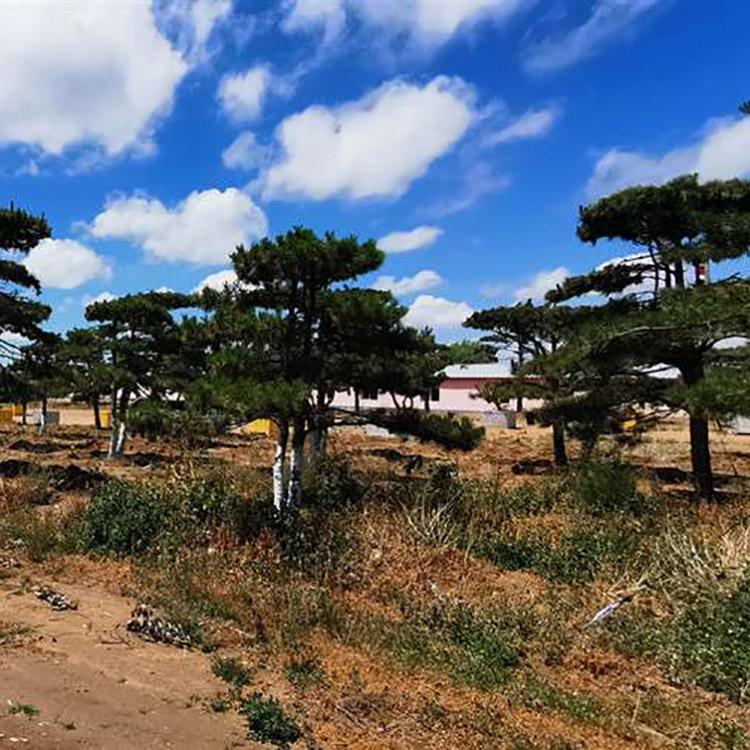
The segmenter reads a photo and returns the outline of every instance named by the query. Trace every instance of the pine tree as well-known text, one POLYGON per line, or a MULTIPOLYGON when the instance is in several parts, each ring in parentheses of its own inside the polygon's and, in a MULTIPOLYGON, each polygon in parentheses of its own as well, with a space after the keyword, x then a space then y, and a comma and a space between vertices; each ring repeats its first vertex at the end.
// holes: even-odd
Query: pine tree
POLYGON ((104 357, 104 367, 97 370, 110 395, 112 435, 110 445, 110 456, 123 452, 127 433, 128 411, 134 400, 147 399, 159 403, 173 392, 179 380, 176 376, 178 367, 184 356, 183 338, 180 325, 173 316, 174 311, 190 307, 193 303, 192 296, 174 293, 147 292, 92 304, 86 308, 86 320, 98 323, 91 334, 101 345, 104 357))
POLYGON ((685 176, 660 186, 630 188, 581 209, 578 238, 594 245, 602 239, 622 240, 636 246, 636 253, 624 261, 599 268, 587 275, 570 279, 547 296, 550 301, 558 302, 591 293, 622 294, 621 307, 611 307, 578 326, 568 345, 556 357, 558 364, 574 361, 602 375, 601 383, 566 404, 560 404, 560 411, 589 408, 591 414, 638 400, 663 405, 672 410, 684 409, 689 414, 692 470, 699 496, 710 499, 714 492, 709 441, 709 418, 717 416, 718 398, 709 399, 707 383, 729 383, 738 373, 737 367, 725 368, 725 356, 715 346, 725 339, 749 335, 747 281, 737 277, 710 284, 709 265, 746 255, 750 250, 750 181, 736 180, 701 183, 696 176, 685 176), (656 369, 673 367, 681 378, 676 386, 655 375, 656 369))
MULTIPOLYGON (((42 290, 39 282, 22 263, 6 258, 0 261, 0 346, 0 359, 6 362, 16 359, 20 354, 21 344, 15 343, 7 333, 33 341, 42 338, 43 334, 40 326, 51 314, 51 308, 30 298, 27 293, 39 294, 42 290)), ((0 208, 0 248, 9 254, 25 255, 51 234, 50 226, 43 217, 34 216, 12 205, 8 208, 0 208)))
MULTIPOLYGON (((389 293, 347 286, 361 275, 378 269, 385 257, 372 241, 361 243, 352 237, 340 239, 329 233, 321 238, 308 229, 298 228, 274 239, 266 239, 248 248, 238 247, 232 258, 239 282, 221 292, 204 291, 201 304, 213 313, 210 321, 211 375, 206 388, 223 406, 245 419, 268 418, 277 426, 277 444, 273 472, 274 500, 280 510, 300 504, 306 439, 313 435, 313 457, 324 449, 325 435, 334 422, 333 402, 336 393, 350 389, 392 392, 395 410, 410 417, 400 419, 400 426, 412 428, 418 420, 410 403, 430 386, 422 376, 426 362, 433 379, 436 365, 425 359, 418 376, 417 365, 437 349, 431 335, 405 327, 402 320, 406 312, 389 293), (285 457, 290 454, 288 477, 285 457)), ((370 413, 368 421, 396 422, 389 416, 370 413)), ((432 433, 449 435, 443 424, 432 433)), ((429 427, 420 422, 420 427, 429 432, 429 427)))

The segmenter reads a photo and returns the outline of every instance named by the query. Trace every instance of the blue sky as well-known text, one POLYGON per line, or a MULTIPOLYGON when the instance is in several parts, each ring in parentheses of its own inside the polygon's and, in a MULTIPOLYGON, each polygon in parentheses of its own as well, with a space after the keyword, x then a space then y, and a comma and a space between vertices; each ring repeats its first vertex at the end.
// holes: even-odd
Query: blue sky
POLYGON ((388 253, 385 265, 365 283, 394 291, 409 309, 408 322, 433 326, 442 338, 452 338, 470 310, 537 297, 553 284, 623 252, 621 247, 584 247, 574 238, 577 206, 626 185, 662 181, 689 171, 708 179, 750 175, 750 119, 739 119, 736 105, 750 97, 750 4, 736 0, 181 0, 153 2, 145 0, 0 0, 0 199, 48 215, 54 235, 25 261, 42 280, 45 298, 55 309, 49 326, 60 331, 81 323, 86 303, 101 296, 162 288, 190 291, 211 278, 217 284, 229 278, 227 260, 236 243, 283 232, 297 224, 378 241, 388 253))

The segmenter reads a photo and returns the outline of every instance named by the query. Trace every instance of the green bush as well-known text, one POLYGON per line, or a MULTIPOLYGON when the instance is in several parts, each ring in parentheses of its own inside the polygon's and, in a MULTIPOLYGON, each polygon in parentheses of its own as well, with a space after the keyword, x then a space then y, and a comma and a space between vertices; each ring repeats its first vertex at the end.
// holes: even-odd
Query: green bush
POLYGON ((212 668, 213 674, 236 690, 240 691, 250 683, 252 679, 252 672, 245 667, 239 659, 235 658, 217 658, 212 663, 212 668))
POLYGON ((247 718, 251 739, 263 743, 270 743, 282 748, 287 748, 302 737, 302 732, 296 722, 285 714, 283 708, 279 702, 272 698, 264 699, 260 693, 255 693, 250 698, 243 701, 239 713, 247 718))
POLYGON ((585 462, 575 468, 570 474, 570 490, 573 503, 592 515, 605 515, 613 513, 629 513, 635 515, 641 515, 652 510, 652 503, 637 490, 636 478, 632 467, 618 462, 585 462))
POLYGON ((151 548, 168 527, 173 515, 173 509, 152 487, 112 480, 98 487, 85 514, 81 536, 84 548, 93 552, 118 556, 142 554, 151 548))
POLYGON ((208 476, 189 483, 180 489, 175 500, 180 509, 182 523, 189 527, 197 527, 210 528, 220 526, 236 527, 240 513, 240 509, 244 502, 243 498, 235 491, 225 478, 218 476, 208 476))
POLYGON ((364 487, 345 460, 337 457, 326 457, 319 460, 308 477, 303 494, 304 504, 300 511, 283 519, 279 527, 283 561, 290 569, 307 573, 321 583, 344 579, 350 571, 353 560, 353 547, 350 537, 349 529, 353 509, 364 496, 364 487))

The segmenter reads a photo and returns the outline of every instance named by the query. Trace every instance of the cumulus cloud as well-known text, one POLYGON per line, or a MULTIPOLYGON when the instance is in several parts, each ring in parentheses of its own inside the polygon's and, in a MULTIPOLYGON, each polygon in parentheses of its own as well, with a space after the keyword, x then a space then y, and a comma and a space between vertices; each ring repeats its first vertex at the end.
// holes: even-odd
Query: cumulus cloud
POLYGON ((554 269, 541 271, 534 275, 528 284, 517 289, 513 293, 514 299, 518 302, 526 302, 527 300, 538 301, 543 300, 547 292, 555 288, 566 280, 571 274, 567 268, 561 266, 554 269))
POLYGON ((139 244, 152 259, 173 262, 183 261, 198 264, 225 263, 238 244, 248 244, 266 235, 268 228, 265 215, 249 196, 234 187, 223 191, 215 189, 194 192, 173 208, 168 208, 159 200, 142 196, 122 197, 110 201, 89 227, 91 234, 97 238, 126 240, 139 244))
POLYGON ((697 143, 673 149, 661 155, 648 155, 642 152, 613 149, 604 154, 597 162, 587 187, 590 196, 600 196, 630 186, 641 184, 660 184, 680 175, 696 172, 702 180, 725 179, 750 175, 750 118, 737 119, 730 118, 711 121, 704 129, 704 136, 697 143))
POLYGON ((609 43, 619 39, 643 17, 661 7, 665 6, 669 0, 595 0, 590 15, 583 23, 560 34, 533 41, 527 45, 524 55, 524 66, 528 72, 539 73, 553 71, 569 67, 592 55, 609 43))
POLYGON ((377 244, 379 249, 386 253, 393 254, 407 252, 426 247, 432 244, 443 234, 443 230, 437 227, 431 226, 421 226, 409 231, 401 231, 391 233, 379 239, 377 244))
POLYGON ((269 149, 258 143, 254 133, 250 131, 243 131, 235 140, 222 154, 222 162, 228 169, 251 170, 259 169, 268 162, 270 156, 269 149))
POLYGON ((428 327, 437 329, 454 328, 460 327, 465 320, 475 311, 465 302, 457 302, 442 298, 429 295, 420 295, 413 302, 404 318, 404 324, 418 328, 428 327))
POLYGON ((361 99, 335 108, 315 106, 285 119, 276 131, 276 138, 281 154, 261 176, 260 185, 265 198, 305 198, 323 200, 339 196, 353 199, 398 197, 407 191, 413 181, 425 174, 432 163, 451 149, 465 134, 476 118, 474 90, 459 79, 440 76, 421 87, 398 79, 387 82, 361 99))
POLYGON ((381 276, 373 283, 372 288, 376 290, 384 291, 388 291, 397 296, 405 296, 436 288, 443 284, 443 280, 439 274, 432 270, 423 270, 413 276, 400 279, 390 276, 381 276))
POLYGON ((230 74, 223 77, 220 83, 218 91, 218 99, 222 109, 227 116, 238 122, 253 120, 259 117, 263 103, 271 88, 273 79, 270 69, 266 66, 260 65, 241 73, 230 74))
POLYGON ((109 262, 90 248, 73 239, 45 239, 29 252, 23 262, 26 267, 40 282, 42 286, 63 289, 72 289, 95 279, 108 279, 112 276, 109 262))
POLYGON ((488 145, 497 145, 517 140, 538 138, 548 134, 560 116, 560 110, 556 105, 542 108, 529 110, 520 116, 488 139, 488 145))
MULTIPOLYGON (((94 146, 109 157, 131 149, 141 154, 153 151, 152 135, 160 119, 170 111, 175 91, 191 66, 186 53, 176 48, 161 31, 149 1, 106 3, 96 0, 79 0, 73 3, 49 2, 3 3, 0 34, 0 145, 26 144, 57 156, 73 145, 94 146)), ((189 23, 192 37, 205 41, 217 19, 216 11, 217 0, 197 0, 181 4, 192 13, 179 24, 189 23)))
POLYGON ((423 47, 433 48, 445 43, 459 31, 468 29, 487 19, 502 19, 512 15, 530 4, 529 0, 292 0, 288 5, 284 28, 288 31, 315 30, 322 29, 327 40, 331 41, 339 35, 346 24, 347 16, 355 17, 367 27, 375 28, 379 34, 392 38, 399 38, 423 47))
POLYGON ((208 288, 218 291, 223 290, 226 285, 233 285, 238 281, 236 273, 232 270, 228 269, 211 274, 205 278, 193 289, 193 293, 198 293, 208 288))

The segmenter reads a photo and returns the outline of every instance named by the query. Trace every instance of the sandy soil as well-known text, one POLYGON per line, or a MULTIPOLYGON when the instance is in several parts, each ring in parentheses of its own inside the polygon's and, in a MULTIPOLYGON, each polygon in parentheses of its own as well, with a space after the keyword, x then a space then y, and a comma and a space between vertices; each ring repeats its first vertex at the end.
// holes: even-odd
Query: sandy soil
POLYGON ((134 602, 97 586, 45 579, 44 584, 65 592, 80 605, 77 611, 55 612, 22 586, 19 579, 15 577, 3 581, 0 587, 0 622, 17 624, 30 630, 17 643, 0 647, 0 700, 4 706, 0 718, 0 747, 16 745, 42 750, 91 748, 116 750, 177 748, 188 750, 210 748, 257 747, 256 743, 244 741, 244 731, 235 716, 212 713, 203 702, 222 687, 212 675, 208 656, 145 642, 124 629, 134 602), (36 707, 38 716, 6 715, 6 703, 11 701, 36 707))

